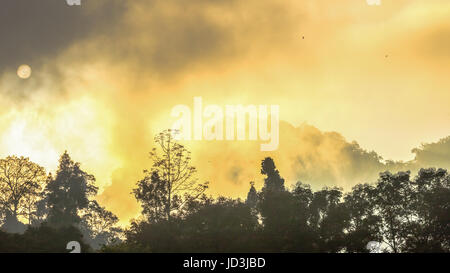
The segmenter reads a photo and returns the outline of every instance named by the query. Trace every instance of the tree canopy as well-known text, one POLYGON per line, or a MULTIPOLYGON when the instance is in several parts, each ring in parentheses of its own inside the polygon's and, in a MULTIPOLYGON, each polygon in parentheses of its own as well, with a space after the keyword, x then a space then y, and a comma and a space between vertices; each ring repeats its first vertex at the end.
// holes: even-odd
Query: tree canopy
POLYGON ((119 226, 119 218, 100 204, 95 198, 98 190, 94 176, 82 170, 81 164, 72 160, 67 152, 62 153, 56 175, 46 174, 44 169, 27 158, 11 156, 0 160, 0 217, 2 225, 0 233, 0 252, 68 252, 64 245, 70 241, 79 241, 84 251, 121 252, 323 252, 331 253, 344 252, 367 252, 375 250, 371 246, 376 242, 379 251, 392 253, 411 252, 450 252, 450 175, 446 169, 423 168, 413 177, 409 171, 393 173, 387 171, 380 174, 376 182, 355 185, 350 191, 344 192, 341 188, 329 187, 313 190, 311 186, 299 181, 289 188, 271 156, 262 159, 260 168, 262 185, 259 190, 252 180, 245 200, 221 196, 213 197, 207 194, 208 183, 199 183, 196 177, 196 168, 191 165, 191 153, 175 139, 175 131, 167 130, 155 137, 156 146, 150 153, 151 164, 149 170, 144 170, 144 178, 138 181, 132 193, 141 206, 141 216, 134 220, 124 229, 119 226))

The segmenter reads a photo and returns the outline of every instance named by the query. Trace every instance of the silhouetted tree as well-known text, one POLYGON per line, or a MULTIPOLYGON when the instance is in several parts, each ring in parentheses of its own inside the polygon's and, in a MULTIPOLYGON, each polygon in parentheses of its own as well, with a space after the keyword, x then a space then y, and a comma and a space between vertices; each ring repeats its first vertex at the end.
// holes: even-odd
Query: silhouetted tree
MULTIPOLYGON (((167 187, 166 183, 160 179, 158 172, 153 171, 150 176, 145 177, 137 183, 137 188, 133 190, 133 192, 137 200, 140 201, 142 209, 142 213, 149 219, 156 221, 160 219, 165 219, 167 215, 166 207, 167 187)), ((146 171, 143 172, 147 173, 146 171)))
POLYGON ((344 206, 341 202, 342 190, 338 188, 329 188, 325 187, 325 188, 314 193, 312 201, 310 205, 311 214, 310 223, 318 232, 320 240, 318 242, 320 252, 338 252, 344 249, 345 241, 345 229, 347 226, 349 219, 344 206))
POLYGON ((98 249, 104 245, 120 243, 120 239, 122 231, 122 229, 116 225, 119 221, 118 217, 104 207, 100 206, 97 201, 93 200, 85 210, 83 213, 80 224, 80 229, 83 234, 85 241, 95 249, 98 249))
MULTIPOLYGON (((36 210, 31 224, 34 226, 37 226, 41 224, 47 220, 49 212, 48 201, 49 196, 48 187, 46 186, 43 192, 40 193, 40 197, 41 196, 40 200, 36 202, 35 207, 36 205, 36 210)), ((48 185, 53 179, 53 177, 51 173, 49 173, 46 179, 46 185, 48 185)))
MULTIPOLYGON (((241 201, 220 197, 215 200, 205 196, 197 200, 191 200, 186 206, 184 217, 173 216, 172 221, 146 222, 148 221, 133 222, 131 228, 126 231, 127 237, 127 243, 135 247, 139 251, 145 250, 153 252, 248 252, 260 250, 259 241, 258 223, 256 218, 251 211, 250 207, 241 201)), ((111 251, 116 251, 113 247, 111 251)))
POLYGON ((449 227, 450 219, 450 176, 446 170, 430 168, 428 169, 421 169, 412 183, 415 190, 414 195, 409 198, 413 208, 413 212, 405 241, 404 251, 411 252, 450 252, 450 231, 449 227))
POLYGON ((261 174, 266 175, 264 182, 264 186, 259 194, 258 209, 261 216, 264 229, 263 235, 263 240, 265 243, 265 251, 289 251, 287 245, 290 230, 288 228, 294 220, 295 216, 295 201, 291 193, 284 188, 284 180, 279 173, 272 158, 268 157, 261 162, 261 174))
POLYGON ((144 220, 140 221, 132 221, 130 227, 125 232, 127 244, 133 246, 139 252, 143 251, 146 252, 181 252, 182 244, 180 241, 181 227, 180 218, 175 216, 171 221, 148 221, 144 220))
POLYGON ((47 195, 48 217, 48 222, 53 225, 58 226, 66 226, 78 224, 81 219, 79 215, 79 211, 88 207, 89 203, 90 203, 89 198, 96 195, 98 189, 95 185, 95 180, 94 176, 87 173, 80 169, 80 164, 73 161, 71 159, 67 152, 64 152, 59 161, 59 165, 55 179, 51 178, 46 188, 47 195))
POLYGON ((284 179, 280 176, 279 172, 276 168, 275 164, 272 158, 268 157, 266 157, 263 161, 262 159, 261 168, 261 174, 266 175, 266 177, 264 180, 264 186, 262 190, 263 192, 270 191, 283 191, 284 189, 284 179))
POLYGON ((382 221, 381 217, 375 214, 375 190, 374 186, 367 184, 360 184, 353 187, 351 192, 346 194, 344 200, 345 205, 349 218, 346 239, 346 252, 368 252, 367 245, 370 241, 382 242, 382 237, 380 231, 382 221))
POLYGON ((177 142, 174 136, 177 132, 172 130, 167 130, 155 136, 155 142, 160 149, 160 154, 155 147, 149 155, 153 162, 151 171, 144 170, 145 178, 137 183, 137 188, 133 190, 135 197, 141 204, 144 213, 152 220, 160 220, 163 214, 166 220, 170 221, 173 212, 180 211, 188 201, 199 197, 204 193, 207 188, 207 183, 199 184, 193 176, 196 172, 196 168, 190 165, 191 158, 190 153, 185 147, 177 142))
POLYGON ((289 250, 295 252, 319 252, 319 243, 320 239, 317 227, 311 225, 311 220, 312 214, 311 207, 314 197, 314 193, 309 185, 298 182, 295 186, 292 191, 294 211, 294 215, 293 220, 290 226, 291 232, 289 250))
POLYGON ((36 209, 36 202, 39 200, 41 192, 45 182, 45 173, 44 168, 30 161, 28 158, 12 156, 8 156, 6 159, 0 159, 0 209, 6 217, 4 225, 4 229, 11 232, 18 231, 17 229, 23 229, 23 225, 19 222, 18 217, 21 216, 25 217, 30 224, 36 209))
POLYGON ((256 190, 254 186, 254 181, 250 182, 250 186, 251 186, 249 191, 247 195, 246 204, 251 208, 256 208, 258 200, 258 195, 256 190))
POLYGON ((207 202, 199 209, 193 213, 187 215, 181 226, 181 230, 183 251, 200 252, 251 252, 256 250, 255 244, 258 244, 258 224, 257 219, 251 210, 251 208, 241 201, 223 197, 219 197, 213 203, 207 202))
POLYGON ((392 174, 388 172, 381 173, 375 188, 374 203, 376 215, 380 217, 382 223, 380 227, 380 237, 383 238, 383 242, 387 244, 393 253, 401 252, 404 246, 408 230, 415 216, 413 204, 413 198, 414 194, 412 185, 410 179, 410 171, 406 172, 399 172, 396 174, 392 174))

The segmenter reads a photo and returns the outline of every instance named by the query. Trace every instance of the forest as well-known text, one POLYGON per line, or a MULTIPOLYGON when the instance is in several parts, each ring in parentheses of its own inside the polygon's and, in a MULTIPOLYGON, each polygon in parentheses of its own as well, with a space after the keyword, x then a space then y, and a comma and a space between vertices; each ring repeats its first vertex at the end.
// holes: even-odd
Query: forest
POLYGON ((368 184, 357 184, 348 192, 336 187, 326 187, 315 192, 310 186, 299 181, 288 187, 271 156, 261 159, 261 173, 264 177, 264 186, 258 191, 250 180, 246 200, 222 196, 212 197, 208 192, 209 182, 199 182, 196 176, 197 169, 191 164, 191 155, 187 148, 175 139, 172 130, 166 130, 155 136, 155 148, 148 154, 153 163, 143 174, 131 193, 141 206, 141 215, 131 221, 126 228, 120 226, 118 217, 97 202, 96 197, 98 190, 94 176, 82 170, 80 163, 73 161, 67 152, 61 154, 56 174, 46 173, 44 168, 24 157, 10 156, 0 160, 0 252, 68 252, 65 245, 72 240, 80 243, 82 252, 215 253, 298 253, 302 252, 327 253, 358 253, 371 251, 367 248, 368 242, 381 242, 379 252, 395 253, 426 252, 450 252, 450 175, 447 170, 440 168, 421 168, 414 177, 409 171, 393 173, 386 171, 379 174, 378 180, 368 184))

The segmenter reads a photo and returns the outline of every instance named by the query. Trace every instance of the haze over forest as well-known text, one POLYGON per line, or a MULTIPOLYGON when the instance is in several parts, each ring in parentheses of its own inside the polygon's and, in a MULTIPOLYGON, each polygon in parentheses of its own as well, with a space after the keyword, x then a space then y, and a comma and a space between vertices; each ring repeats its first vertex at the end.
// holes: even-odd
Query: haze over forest
POLYGON ((107 0, 83 1, 80 7, 68 6, 61 0, 32 1, 22 0, 3 0, 0 6, 0 159, 11 155, 24 156, 53 173, 57 170, 59 157, 66 151, 89 173, 96 177, 99 189, 98 202, 116 214, 124 225, 139 214, 140 206, 130 193, 142 176, 142 170, 152 166, 148 154, 154 146, 153 136, 170 127, 173 121, 170 115, 172 107, 179 104, 192 105, 193 96, 201 96, 206 104, 280 105, 280 146, 276 152, 264 153, 259 151, 259 142, 183 142, 192 153, 192 164, 197 167, 199 181, 210 181, 209 194, 246 198, 250 180, 259 191, 264 185, 260 172, 261 159, 273 157, 289 188, 300 180, 318 190, 325 186, 339 186, 348 192, 355 184, 376 181, 381 171, 411 170, 414 174, 422 167, 450 168, 450 107, 449 72, 450 68, 450 3, 446 0, 407 0, 383 1, 382 6, 368 6, 365 0, 334 1, 320 0, 259 0, 237 1, 179 0, 133 1, 107 0), (24 63, 32 68, 31 78, 22 79, 17 76, 17 68, 24 63))

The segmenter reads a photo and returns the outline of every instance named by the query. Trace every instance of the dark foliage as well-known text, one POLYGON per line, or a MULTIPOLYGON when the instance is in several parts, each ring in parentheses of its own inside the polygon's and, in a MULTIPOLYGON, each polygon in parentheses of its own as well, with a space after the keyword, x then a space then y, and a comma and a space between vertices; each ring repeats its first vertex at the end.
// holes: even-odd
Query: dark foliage
POLYGON ((359 184, 347 193, 336 187, 313 191, 309 185, 298 182, 292 189, 287 189, 273 159, 268 157, 261 161, 261 173, 264 177, 264 184, 261 190, 257 190, 252 181, 245 201, 223 197, 213 198, 206 195, 207 184, 199 184, 194 176, 196 168, 190 165, 190 155, 186 148, 175 141, 170 130, 158 135, 155 140, 160 149, 159 154, 155 149, 151 154, 153 164, 132 193, 142 206, 142 216, 124 231, 116 226, 119 219, 93 199, 97 192, 94 177, 80 169, 80 164, 73 161, 66 152, 62 155, 56 176, 49 175, 45 181, 44 169, 24 158, 9 157, 1 161, 0 169, 6 170, 6 175, 0 176, 0 222, 2 226, 0 233, 0 252, 68 252, 65 247, 70 240, 80 242, 84 253, 93 249, 105 252, 211 252, 215 253, 232 252, 368 252, 374 250, 368 246, 375 242, 381 247, 377 251, 394 253, 407 252, 450 252, 450 174, 444 169, 421 169, 414 179, 409 172, 382 172, 375 184, 359 184), (15 169, 23 171, 7 173, 15 169), (17 179, 11 177, 16 174, 17 179))
POLYGON ((378 181, 374 185, 364 184, 357 185, 345 195, 340 188, 326 188, 313 192, 309 186, 299 182, 292 190, 285 190, 284 181, 271 158, 265 158, 261 165, 261 173, 266 175, 264 187, 258 193, 252 183, 245 202, 221 197, 214 199, 206 196, 188 203, 184 210, 174 214, 171 221, 149 221, 133 222, 131 228, 126 231, 127 241, 118 247, 102 250, 110 251, 193 252, 369 252, 368 245, 371 241, 381 242, 381 252, 450 252, 450 235, 449 229, 450 201, 450 177, 447 171, 442 169, 422 169, 415 179, 411 180, 409 172, 401 172, 394 174, 387 172, 381 173, 378 181))
POLYGON ((22 234, 11 234, 0 231, 0 252, 3 253, 67 253, 71 251, 66 249, 67 243, 71 241, 76 241, 80 243, 82 252, 87 252, 91 251, 90 247, 87 244, 83 243, 83 237, 78 229, 74 227, 52 228, 45 224, 44 224, 39 227, 30 227, 22 234))

